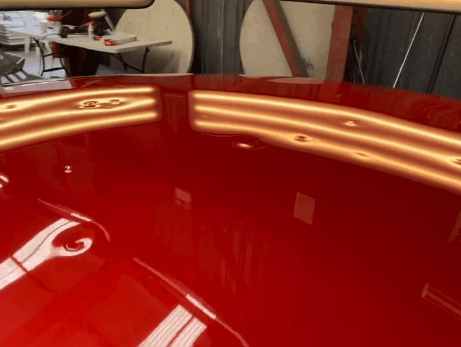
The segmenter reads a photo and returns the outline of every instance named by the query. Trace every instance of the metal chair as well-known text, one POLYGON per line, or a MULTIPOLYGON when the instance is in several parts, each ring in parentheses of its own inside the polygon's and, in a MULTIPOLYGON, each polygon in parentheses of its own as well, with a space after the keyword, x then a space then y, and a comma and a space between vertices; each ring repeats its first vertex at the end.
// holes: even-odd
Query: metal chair
POLYGON ((25 81, 41 80, 41 77, 29 74, 24 70, 25 58, 20 57, 16 55, 10 53, 6 53, 0 49, 0 76, 5 78, 8 82, 15 83, 25 81), (16 81, 11 77, 15 77, 16 81))

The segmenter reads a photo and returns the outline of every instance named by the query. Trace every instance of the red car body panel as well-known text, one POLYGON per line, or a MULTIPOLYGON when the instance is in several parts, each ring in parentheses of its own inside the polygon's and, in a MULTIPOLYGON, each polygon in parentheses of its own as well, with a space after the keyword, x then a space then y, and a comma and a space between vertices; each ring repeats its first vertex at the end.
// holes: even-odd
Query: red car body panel
POLYGON ((404 346, 458 346, 461 339, 461 278, 459 274, 459 248, 461 173, 460 100, 375 87, 298 79, 257 78, 188 75, 184 76, 127 76, 70 79, 70 89, 3 94, 0 101, 0 345, 5 346, 404 346))

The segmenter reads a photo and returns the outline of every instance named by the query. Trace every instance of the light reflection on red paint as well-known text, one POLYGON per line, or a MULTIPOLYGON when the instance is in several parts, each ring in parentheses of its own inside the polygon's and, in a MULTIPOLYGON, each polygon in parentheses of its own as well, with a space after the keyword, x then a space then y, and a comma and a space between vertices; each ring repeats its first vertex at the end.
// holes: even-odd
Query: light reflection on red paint
POLYGON ((460 169, 454 164, 456 158, 461 151, 461 135, 447 131, 432 128, 381 114, 317 102, 264 96, 248 96, 236 93, 194 91, 189 93, 191 125, 194 129, 203 132, 222 134, 243 134, 256 137, 270 144, 334 158, 359 164, 442 187, 461 194, 460 169), (204 118, 202 115, 213 116, 204 118), (297 135, 301 132, 305 135, 297 135))
POLYGON ((32 271, 47 260, 57 257, 64 257, 75 256, 84 253, 92 246, 93 242, 92 238, 80 238, 75 242, 78 247, 73 249, 67 248, 63 246, 56 246, 52 243, 57 237, 65 231, 75 226, 79 225, 79 223, 65 219, 60 219, 37 234, 12 256, 0 264, 0 290, 12 283, 24 275, 28 271, 32 271))
POLYGON ((206 325, 201 322, 196 318, 193 318, 191 322, 184 328, 176 338, 171 345, 171 347, 192 347, 196 340, 200 335, 206 329, 206 325))
POLYGON ((169 345, 176 335, 189 321, 192 317, 192 314, 185 310, 182 306, 178 305, 159 325, 138 347, 165 347, 169 345))
POLYGON ((252 149, 254 146, 251 145, 246 143, 234 143, 234 146, 238 148, 245 149, 252 149))
POLYGON ((446 295, 440 291, 433 287, 428 283, 424 287, 421 297, 434 304, 442 309, 457 319, 461 321, 461 303, 446 295))
POLYGON ((124 88, 90 88, 83 90, 69 90, 53 92, 46 95, 39 94, 13 96, 4 102, 0 102, 0 115, 2 119, 0 126, 0 150, 6 150, 37 142, 74 134, 120 126, 150 123, 159 119, 161 115, 161 111, 158 100, 158 88, 150 86, 128 86, 124 88))
POLYGON ((8 258, 0 264, 0 290, 1 290, 21 277, 25 274, 25 271, 19 267, 19 266, 12 258, 8 258))
POLYGON ((4 175, 0 175, 0 180, 2 180, 6 183, 9 183, 9 179, 5 176, 4 175))
POLYGON ((61 207, 43 200, 41 199, 37 199, 39 202, 45 205, 63 213, 66 214, 73 216, 73 217, 93 224, 99 228, 104 234, 108 242, 110 242, 111 238, 109 232, 102 225, 90 218, 67 208, 61 207))
POLYGON ((203 332, 206 328, 206 325, 196 318, 192 316, 192 314, 186 310, 179 304, 138 347, 144 347, 191 347, 197 339, 203 332))
MULTIPOLYGON (((376 339, 389 332, 387 344, 435 341, 443 345, 457 333, 443 330, 451 318, 419 297, 426 278, 439 287, 444 281, 453 283, 455 294, 459 284, 439 272, 454 270, 441 253, 432 249, 431 229, 446 246, 447 254, 456 247, 445 242, 459 210, 459 199, 444 192, 351 165, 345 165, 303 154, 320 144, 323 139, 305 129, 238 123, 231 118, 211 114, 208 119, 231 124, 239 135, 238 124, 248 134, 266 134, 291 150, 281 150, 267 145, 260 151, 232 148, 237 143, 253 144, 253 136, 203 136, 184 127, 173 136, 159 124, 152 127, 133 127, 90 135, 83 157, 97 167, 95 177, 70 158, 64 157, 53 170, 39 172, 47 178, 36 185, 49 201, 60 201, 85 211, 86 215, 70 212, 67 218, 88 223, 93 217, 104 221, 113 234, 115 249, 106 249, 103 254, 119 266, 120 254, 117 250, 130 248, 129 256, 139 256, 162 271, 200 294, 201 298, 184 289, 185 300, 178 301, 208 324, 207 331, 221 333, 219 316, 224 317, 255 345, 304 345, 341 343, 345 345, 376 344, 376 339), (314 197, 319 202, 314 225, 306 225, 293 218, 293 197, 297 190, 314 197), (194 209, 186 214, 174 206, 174 187, 185 189, 194 196, 194 209), (53 180, 56 172, 73 185, 62 199, 53 180), (149 132, 156 148, 146 150, 143 135, 149 132), (424 323, 433 324, 434 333, 424 336, 424 323), (76 185, 95 190, 74 195, 76 185), (214 307, 218 316, 214 322, 204 315, 208 309, 213 315, 214 307), (129 149, 115 153, 110 141, 129 149), (63 175, 63 166, 72 164, 73 173, 63 175), (138 152, 147 153, 138 161, 130 158, 138 152), (160 153, 166 154, 146 164, 145 158, 155 158, 160 153), (151 129, 163 128, 161 137, 151 129), (304 333, 303 327, 311 328, 315 333, 304 333), (136 191, 136 207, 131 208, 133 197, 136 191)), ((100 319, 101 336, 114 345, 123 345, 118 323, 130 317, 130 323, 143 331, 144 335, 132 334, 134 344, 138 344, 169 314, 144 320, 144 308, 157 312, 157 301, 145 301, 138 289, 145 284, 149 294, 163 302, 144 271, 133 271, 136 287, 124 289, 114 300, 130 314, 111 315, 111 310, 100 319)), ((114 282, 100 291, 94 313, 99 316, 107 302, 106 289, 115 290, 112 285, 127 269, 116 266, 94 273, 86 283, 69 284, 74 294, 93 297, 93 287, 108 280, 114 282)), ((331 122, 333 130, 362 133, 371 127, 367 121, 341 117, 331 122)), ((340 153, 366 164, 375 161, 374 148, 360 145, 340 153)), ((170 125, 184 120, 189 108, 185 99, 183 108, 172 107, 170 125)), ((37 173, 9 170, 12 182, 20 185, 37 173)), ((20 327, 13 341, 17 340, 43 318, 41 311, 31 322, 20 327)), ((41 160, 52 157, 55 143, 38 146, 41 160)), ((57 309, 53 320, 61 321, 60 313, 72 297, 48 305, 57 309)), ((87 308, 73 313, 73 322, 65 321, 62 325, 72 328, 72 323, 88 316, 87 308)), ((71 149, 83 143, 83 137, 60 141, 71 149)), ((53 275, 55 268, 43 266, 37 279, 47 279, 46 271, 53 275)), ((29 336, 46 341, 54 341, 37 329, 29 336)), ((74 262, 68 274, 79 274, 81 263, 74 262)), ((7 226, 14 230, 16 222, 5 216, 7 226)), ((458 155, 446 158, 455 168, 458 155)), ((213 123, 207 124, 212 134, 217 133, 213 123)), ((333 150, 342 151, 340 138, 333 150)), ((17 162, 11 154, 10 168, 17 162)), ((283 114, 274 108, 268 114, 283 114)), ((289 119, 295 113, 289 110, 285 114, 289 119)), ((24 148, 23 154, 38 153, 24 148)), ((357 106, 368 107, 367 99, 357 106)))
POLYGON ((185 297, 200 310, 216 321, 216 322, 233 335, 240 341, 241 345, 245 347, 249 347, 248 342, 237 332, 233 329, 226 323, 218 317, 195 298, 164 275, 150 266, 146 264, 137 258, 133 258, 134 261, 151 272, 153 273, 185 297))
POLYGON ((199 301, 189 294, 187 294, 186 297, 188 300, 203 312, 212 319, 216 319, 216 314, 213 313, 209 310, 201 303, 199 301))

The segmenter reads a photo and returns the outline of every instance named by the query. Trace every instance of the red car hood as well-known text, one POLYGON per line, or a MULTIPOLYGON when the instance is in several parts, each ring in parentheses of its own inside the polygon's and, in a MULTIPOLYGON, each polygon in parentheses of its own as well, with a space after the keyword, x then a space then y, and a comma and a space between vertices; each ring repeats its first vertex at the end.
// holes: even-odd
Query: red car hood
POLYGON ((461 283, 458 275, 461 177, 460 101, 395 90, 312 80, 189 75, 169 77, 135 76, 78 79, 12 88, 0 99, 0 344, 7 346, 304 346, 435 346, 458 346, 461 339, 461 283))

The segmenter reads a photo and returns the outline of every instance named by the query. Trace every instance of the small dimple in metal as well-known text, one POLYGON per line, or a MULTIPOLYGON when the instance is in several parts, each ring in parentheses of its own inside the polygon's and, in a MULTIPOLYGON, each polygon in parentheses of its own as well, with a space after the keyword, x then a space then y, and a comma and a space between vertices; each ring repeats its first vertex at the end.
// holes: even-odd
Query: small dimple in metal
POLYGON ((253 145, 246 143, 233 143, 234 147, 244 149, 250 149, 254 148, 254 145, 253 145))
POLYGON ((356 155, 360 157, 366 159, 364 158, 368 158, 368 155, 364 153, 358 152, 356 152, 356 155))
POLYGON ((354 121, 351 120, 347 121, 344 123, 346 126, 353 127, 357 126, 357 123, 354 121))
POLYGON ((313 138, 305 135, 297 135, 295 138, 296 141, 301 142, 309 142, 313 140, 313 138))
POLYGON ((461 158, 455 158, 457 159, 453 160, 454 164, 461 166, 461 158))
POLYGON ((84 102, 83 104, 78 107, 80 108, 95 108, 100 106, 97 101, 87 101, 89 102, 84 102))
POLYGON ((16 105, 12 104, 10 105, 6 105, 7 110, 8 109, 12 109, 18 107, 16 105))

